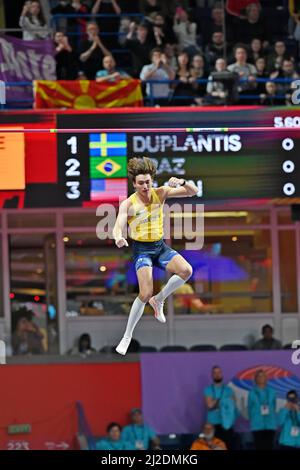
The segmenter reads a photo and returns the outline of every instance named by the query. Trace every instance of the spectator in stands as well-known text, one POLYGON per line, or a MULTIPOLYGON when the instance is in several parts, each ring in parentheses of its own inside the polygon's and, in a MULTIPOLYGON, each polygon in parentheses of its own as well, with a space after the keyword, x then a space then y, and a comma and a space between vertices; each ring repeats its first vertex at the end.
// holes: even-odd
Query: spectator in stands
POLYGON ((274 47, 274 51, 270 54, 268 55, 267 60, 267 69, 269 72, 273 72, 278 70, 281 69, 284 60, 286 60, 290 59, 290 56, 287 51, 286 48, 284 41, 276 41, 274 47))
POLYGON ((55 48, 56 70, 56 75, 58 80, 75 80, 77 77, 77 60, 72 48, 69 43, 68 37, 62 32, 56 32, 54 38, 55 48))
POLYGON ((40 3, 37 1, 26 1, 23 7, 19 21, 19 24, 22 29, 23 33, 23 40, 39 40, 48 38, 50 36, 50 32, 44 20, 42 15, 40 3))
POLYGON ((87 24, 87 34, 88 38, 80 43, 80 53, 79 58, 81 62, 81 68, 84 73, 89 80, 94 80, 96 74, 99 69, 99 66, 102 62, 103 56, 110 55, 109 51, 103 44, 99 36, 99 30, 98 26, 95 22, 91 22, 87 24))
POLYGON ((271 325, 267 324, 265 324, 262 328, 262 336, 264 337, 254 343, 253 348, 255 350, 271 350, 279 349, 283 348, 281 342, 273 337, 273 329, 271 325))
POLYGON ((142 69, 145 65, 149 63, 150 53, 154 46, 154 44, 149 35, 149 27, 145 24, 140 24, 138 25, 134 22, 132 22, 124 45, 127 48, 132 52, 133 64, 133 74, 135 77, 139 77, 142 69))
POLYGON ((261 7, 259 3, 250 3, 246 8, 246 19, 243 20, 239 20, 238 26, 236 32, 236 40, 240 40, 240 38, 243 38, 244 43, 249 44, 255 38, 265 41, 268 39, 267 36, 265 23, 261 15, 261 7))
POLYGON ((195 93, 192 84, 194 80, 191 74, 191 71, 189 65, 189 55, 183 51, 179 53, 177 60, 178 60, 178 67, 177 72, 175 78, 179 83, 176 84, 173 96, 173 104, 176 106, 188 106, 194 103, 194 99, 195 93))
POLYGON ((285 105, 287 100, 285 96, 279 94, 277 88, 277 84, 271 81, 269 81, 264 84, 265 86, 265 92, 261 93, 260 96, 260 104, 266 106, 274 106, 285 105))
POLYGON ((166 2, 162 2, 159 0, 140 0, 139 3, 139 11, 147 17, 150 17, 151 14, 156 13, 162 13, 162 14, 166 13, 165 8, 166 10, 166 6, 163 4, 166 2))
MULTIPOLYGON (((212 37, 215 32, 221 32, 224 34, 223 27, 224 29, 224 12, 221 3, 217 3, 211 11, 211 18, 207 19, 206 17, 202 22, 201 27, 202 36, 204 44, 208 44, 212 37)), ((230 28, 226 28, 226 40, 230 42, 232 38, 232 33, 230 28)))
POLYGON ((285 81, 282 83, 278 83, 278 93, 285 96, 288 101, 293 91, 292 88, 292 82, 300 77, 299 76, 295 69, 295 65, 293 59, 285 59, 282 64, 282 68, 271 74, 270 77, 272 79, 282 79, 285 81))
POLYGON ((172 43, 172 44, 176 43, 176 38, 175 34, 173 30, 172 24, 170 25, 167 20, 169 20, 162 15, 163 14, 157 13, 153 15, 152 25, 154 34, 154 36, 159 35, 161 38, 163 46, 164 45, 168 42, 172 43))
MULTIPOLYGON (((167 58, 162 54, 160 49, 154 48, 151 53, 151 59, 152 63, 143 67, 140 76, 141 80, 150 82, 152 81, 159 80, 166 81, 170 80, 174 80, 175 76, 175 72, 170 68, 167 62, 167 58)), ((148 97, 152 96, 155 100, 156 103, 162 105, 167 104, 170 94, 170 87, 169 83, 159 83, 151 85, 150 83, 147 83, 146 88, 146 93, 148 97)))
POLYGON ((167 42, 168 41, 172 43, 176 42, 175 34, 174 34, 173 30, 169 28, 163 15, 159 13, 155 13, 157 14, 154 14, 151 20, 151 25, 153 33, 153 39, 156 47, 163 47, 167 42))
POLYGON ((173 44, 167 43, 164 48, 163 51, 163 53, 166 57, 167 63, 172 70, 177 71, 178 65, 178 64, 175 51, 175 45, 173 44))
POLYGON ((135 450, 147 450, 149 449, 156 450, 160 449, 160 444, 159 439, 153 429, 143 421, 142 411, 137 408, 131 409, 131 424, 124 427, 122 433, 122 438, 131 444, 135 450))
POLYGON ((116 69, 116 63, 114 58, 110 55, 111 56, 105 56, 103 59, 103 69, 98 71, 96 75, 96 81, 99 82, 108 81, 112 82, 116 82, 122 79, 126 78, 130 78, 130 77, 126 72, 122 70, 116 69))
POLYGON ((275 431, 277 426, 276 421, 276 395, 273 389, 268 386, 266 373, 262 369, 258 369, 255 375, 255 385, 250 391, 248 397, 248 414, 250 423, 250 427, 253 434, 255 446, 255 450, 271 450, 274 446, 275 431))
POLYGON ((264 55, 263 47, 261 39, 256 38, 252 39, 250 46, 250 52, 248 58, 249 63, 251 63, 255 65, 257 59, 258 59, 265 56, 264 55))
POLYGON ((178 41, 179 48, 187 52, 191 55, 198 53, 201 50, 197 44, 197 23, 189 21, 189 16, 186 10, 181 7, 177 7, 174 19, 173 29, 178 41))
POLYGON ((298 1, 299 0, 289 0, 288 5, 289 12, 292 17, 294 17, 295 21, 300 19, 300 5, 298 1))
MULTIPOLYGON (((207 95, 205 99, 207 103, 214 105, 220 105, 229 104, 230 93, 230 89, 231 83, 227 80, 219 80, 214 78, 212 74, 208 78, 207 89, 206 87, 207 95)), ((222 58, 216 59, 215 68, 215 72, 225 72, 227 66, 226 61, 222 58)))
POLYGON ((216 436, 225 442, 227 447, 231 449, 233 445, 234 436, 233 427, 238 414, 234 394, 231 388, 223 383, 223 376, 222 369, 218 366, 214 366, 212 369, 212 375, 213 383, 204 389, 204 394, 207 411, 207 422, 215 426, 215 432, 216 436))
POLYGON ((229 14, 237 17, 241 19, 245 19, 246 17, 246 7, 252 4, 256 4, 260 5, 260 4, 259 0, 227 0, 226 5, 226 10, 229 14))
POLYGON ((300 416, 299 397, 296 390, 291 390, 286 394, 287 401, 285 407, 280 410, 278 414, 278 421, 280 429, 279 443, 281 449, 290 450, 300 449, 300 416))
POLYGON ((118 41, 121 46, 125 46, 126 38, 127 35, 129 34, 131 21, 130 17, 124 16, 120 18, 120 25, 119 30, 118 41))
POLYGON ((92 347, 91 342, 91 338, 89 334, 85 333, 80 336, 78 341, 78 345, 71 350, 69 354, 76 355, 80 355, 80 356, 85 358, 90 356, 96 353, 96 349, 92 347))
POLYGON ((117 450, 134 450, 135 448, 131 443, 126 441, 121 435, 121 427, 118 423, 112 422, 107 427, 107 437, 101 439, 96 442, 96 450, 108 450, 112 451, 117 450))
POLYGON ((203 432, 193 443, 190 450, 196 451, 200 451, 209 450, 207 451, 216 450, 227 450, 226 444, 221 440, 215 437, 215 429, 214 425, 210 423, 206 423, 203 428, 203 432))
POLYGON ((192 60, 191 69, 191 79, 194 91, 196 97, 195 100, 198 105, 202 105, 202 99, 206 92, 206 83, 199 83, 199 80, 206 80, 208 76, 205 65, 204 58, 199 54, 195 54, 192 60))
MULTIPOLYGON (((74 10, 68 0, 59 0, 57 5, 51 9, 51 14, 54 15, 67 15, 74 14, 74 10)), ((62 17, 55 19, 55 27, 56 31, 60 31, 66 34, 74 25, 74 19, 72 18, 65 18, 62 17)))
MULTIPOLYGON (((255 66, 257 71, 256 78, 259 79, 263 79, 265 80, 269 78, 269 74, 267 73, 266 66, 266 62, 265 58, 261 57, 255 61, 255 66)), ((257 82, 256 91, 257 95, 265 94, 266 90, 268 94, 269 93, 266 87, 266 82, 257 82)))
POLYGON ((80 15, 83 17, 75 18, 74 25, 72 29, 74 33, 76 33, 75 41, 80 35, 80 39, 83 39, 83 37, 86 31, 87 21, 85 17, 84 19, 84 15, 88 14, 90 11, 88 6, 80 0, 72 0, 71 6, 73 10, 73 14, 80 15))
MULTIPOLYGON (((299 42, 300 40, 300 5, 298 0, 290 0, 288 1, 288 5, 290 16, 288 26, 288 30, 290 34, 290 36, 293 36, 295 40, 299 42)), ((298 45, 298 50, 299 48, 299 43, 298 45)))
POLYGON ((225 57, 224 56, 224 49, 225 47, 224 36, 223 32, 219 31, 221 32, 214 32, 212 36, 211 41, 206 47, 205 52, 205 57, 207 62, 209 66, 209 68, 212 68, 215 64, 217 59, 225 57))
POLYGON ((18 321, 15 330, 12 335, 12 344, 13 354, 17 355, 32 354, 43 354, 45 351, 43 344, 43 338, 44 336, 37 325, 28 317, 21 317, 18 321))
MULTIPOLYGON (((239 77, 240 81, 238 85, 238 90, 239 94, 248 94, 255 89, 256 85, 256 69, 254 65, 247 62, 247 51, 245 47, 241 45, 236 45, 234 50, 234 54, 236 62, 228 66, 227 69, 231 72, 236 73, 239 77)), ((246 102, 243 100, 244 104, 246 102)))
POLYGON ((117 47, 118 43, 118 33, 120 26, 120 21, 119 16, 122 12, 122 11, 117 0, 95 0, 92 10, 92 15, 111 15, 105 17, 97 18, 97 22, 102 33, 117 33, 114 35, 110 35, 106 37, 106 41, 107 47, 111 49, 117 47))

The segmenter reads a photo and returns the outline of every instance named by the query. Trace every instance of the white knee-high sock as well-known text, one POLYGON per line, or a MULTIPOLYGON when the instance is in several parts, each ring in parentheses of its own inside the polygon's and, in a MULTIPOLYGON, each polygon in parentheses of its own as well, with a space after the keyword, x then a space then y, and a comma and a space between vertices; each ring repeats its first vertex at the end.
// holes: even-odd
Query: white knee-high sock
POLYGON ((134 301, 132 305, 127 323, 126 330, 124 336, 124 337, 131 338, 133 333, 133 331, 136 325, 140 319, 143 313, 146 304, 139 299, 139 297, 137 297, 134 301))
POLYGON ((168 280, 167 284, 166 284, 162 289, 156 296, 157 300, 159 301, 163 301, 173 292, 179 287, 184 284, 187 280, 182 279, 181 277, 175 274, 168 280))

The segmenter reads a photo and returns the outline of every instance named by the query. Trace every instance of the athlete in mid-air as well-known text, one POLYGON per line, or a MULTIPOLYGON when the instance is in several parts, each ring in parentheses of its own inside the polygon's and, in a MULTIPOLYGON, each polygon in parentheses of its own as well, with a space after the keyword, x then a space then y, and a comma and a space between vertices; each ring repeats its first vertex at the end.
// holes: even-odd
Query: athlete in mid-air
POLYGON ((125 333, 116 350, 120 354, 125 355, 131 341, 134 328, 142 316, 146 304, 148 301, 154 310, 155 318, 164 324, 166 320, 163 311, 164 301, 168 296, 187 281, 192 274, 192 267, 180 254, 165 244, 163 230, 163 204, 167 198, 186 197, 197 195, 198 189, 193 183, 172 176, 168 181, 168 185, 153 189, 153 183, 156 173, 156 166, 151 159, 144 157, 142 158, 132 158, 128 163, 128 174, 132 181, 135 192, 127 199, 121 202, 117 219, 113 231, 113 235, 117 247, 121 248, 129 244, 122 234, 128 222, 130 235, 133 241, 133 257, 139 285, 139 294, 132 304, 125 333), (153 281, 152 274, 153 264, 173 274, 167 283, 157 295, 153 296, 153 281))

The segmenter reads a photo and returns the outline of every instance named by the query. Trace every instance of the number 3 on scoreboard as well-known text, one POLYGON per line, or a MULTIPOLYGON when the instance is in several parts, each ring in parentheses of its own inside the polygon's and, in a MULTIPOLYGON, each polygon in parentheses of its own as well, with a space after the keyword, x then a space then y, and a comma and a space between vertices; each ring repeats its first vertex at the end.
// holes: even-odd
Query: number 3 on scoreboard
POLYGON ((79 188, 80 184, 78 181, 69 181, 65 183, 67 184, 66 185, 69 189, 69 190, 66 194, 66 196, 67 198, 72 200, 77 199, 79 198, 81 193, 80 192, 78 188, 79 188))

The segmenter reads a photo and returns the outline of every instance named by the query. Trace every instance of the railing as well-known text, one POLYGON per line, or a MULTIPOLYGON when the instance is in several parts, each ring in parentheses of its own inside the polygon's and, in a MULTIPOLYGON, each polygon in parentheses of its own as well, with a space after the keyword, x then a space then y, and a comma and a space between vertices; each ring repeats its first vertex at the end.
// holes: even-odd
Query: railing
MULTIPOLYGON (((0 105, 0 109, 32 109, 34 101, 33 92, 33 83, 29 81, 25 81, 21 82, 6 82, 6 91, 10 88, 31 87, 31 97, 20 99, 8 99, 5 105, 0 105)), ((144 97, 145 105, 152 106, 156 105, 160 98, 153 95, 153 86, 160 84, 169 85, 169 86, 181 84, 183 83, 178 80, 151 80, 140 82, 144 85, 150 85, 150 94, 144 97)), ((169 95, 166 97, 166 101, 173 105, 178 100, 178 107, 183 100, 191 100, 198 97, 203 99, 203 96, 196 96, 186 95, 174 96, 174 91, 176 87, 170 89, 169 95)), ((278 84, 284 84, 293 83, 296 79, 279 78, 275 79, 265 78, 257 78, 255 82, 251 81, 251 84, 256 83, 263 83, 272 82, 278 84)), ((253 93, 238 95, 240 101, 251 100, 260 100, 261 94, 255 94, 255 88, 253 88, 253 93)), ((274 95, 266 95, 271 98, 275 98, 278 100, 286 99, 286 96, 282 94, 278 94, 274 95)), ((210 81, 207 79, 198 79, 195 83, 202 84, 206 84, 210 81)), ((247 79, 240 79, 238 83, 243 83, 247 82, 247 79)))

